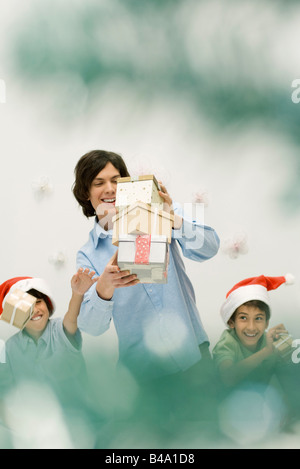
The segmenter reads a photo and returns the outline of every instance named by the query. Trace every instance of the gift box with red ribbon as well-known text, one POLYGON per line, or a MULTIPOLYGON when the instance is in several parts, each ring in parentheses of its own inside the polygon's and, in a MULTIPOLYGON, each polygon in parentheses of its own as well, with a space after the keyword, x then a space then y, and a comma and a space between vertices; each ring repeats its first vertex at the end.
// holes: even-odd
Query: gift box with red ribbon
POLYGON ((169 245, 165 236, 139 235, 121 235, 119 238, 118 263, 121 270, 128 270, 132 274, 136 274, 141 284, 142 283, 167 283, 167 277, 169 249, 169 245))

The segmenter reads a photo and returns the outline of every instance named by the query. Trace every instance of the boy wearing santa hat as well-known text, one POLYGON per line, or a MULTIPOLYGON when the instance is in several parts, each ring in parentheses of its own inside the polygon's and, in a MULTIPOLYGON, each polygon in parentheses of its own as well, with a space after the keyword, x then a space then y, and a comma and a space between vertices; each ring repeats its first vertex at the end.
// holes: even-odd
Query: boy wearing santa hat
POLYGON ((283 333, 287 334, 284 325, 280 324, 268 330, 270 315, 270 302, 268 292, 277 288, 284 283, 293 283, 293 276, 269 277, 262 276, 245 279, 234 286, 226 295, 226 299, 221 308, 221 316, 228 329, 225 330, 212 352, 222 382, 227 386, 234 386, 246 380, 264 383, 268 383, 275 371, 278 360, 273 343, 283 333))
POLYGON ((49 384, 60 395, 62 390, 67 391, 64 387, 68 382, 68 391, 71 383, 76 386, 77 378, 81 376, 85 369, 83 357, 81 351, 81 334, 77 326, 77 320, 84 295, 97 279, 93 279, 95 272, 88 269, 79 269, 77 273, 73 276, 71 281, 72 295, 67 312, 63 318, 50 319, 56 309, 51 292, 43 279, 28 277, 17 277, 6 281, 0 287, 0 316, 2 313, 7 297, 17 289, 26 292, 35 297, 36 301, 32 315, 25 327, 6 341, 6 364, 1 367, 9 368, 11 379, 7 391, 12 386, 24 380, 49 384))

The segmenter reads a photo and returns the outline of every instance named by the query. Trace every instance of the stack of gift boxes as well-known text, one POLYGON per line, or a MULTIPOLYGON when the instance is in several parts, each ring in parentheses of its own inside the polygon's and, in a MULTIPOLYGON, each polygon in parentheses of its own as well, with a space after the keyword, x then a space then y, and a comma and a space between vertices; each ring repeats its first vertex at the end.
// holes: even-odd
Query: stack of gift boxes
POLYGON ((136 274, 141 283, 166 283, 169 258, 169 245, 171 241, 174 216, 163 210, 164 201, 159 194, 160 188, 159 184, 153 175, 134 178, 128 177, 118 179, 115 204, 118 212, 114 218, 112 243, 118 247, 118 265, 121 270, 128 270, 132 274, 136 274))

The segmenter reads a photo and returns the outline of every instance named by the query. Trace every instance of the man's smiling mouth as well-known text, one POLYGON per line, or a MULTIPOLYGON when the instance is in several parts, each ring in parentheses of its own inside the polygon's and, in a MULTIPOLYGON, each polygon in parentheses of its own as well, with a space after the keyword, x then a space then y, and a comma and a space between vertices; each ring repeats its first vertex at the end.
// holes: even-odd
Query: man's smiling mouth
POLYGON ((109 198, 105 199, 101 199, 102 202, 107 203, 113 203, 117 200, 115 198, 107 199, 109 198))

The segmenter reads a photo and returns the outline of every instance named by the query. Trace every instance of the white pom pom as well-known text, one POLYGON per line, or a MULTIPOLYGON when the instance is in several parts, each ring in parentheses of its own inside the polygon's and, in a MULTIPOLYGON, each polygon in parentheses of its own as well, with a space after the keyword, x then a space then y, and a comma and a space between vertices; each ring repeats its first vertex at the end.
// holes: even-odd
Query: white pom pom
POLYGON ((295 278, 291 273, 289 273, 285 275, 286 283, 288 285, 294 284, 295 278))

